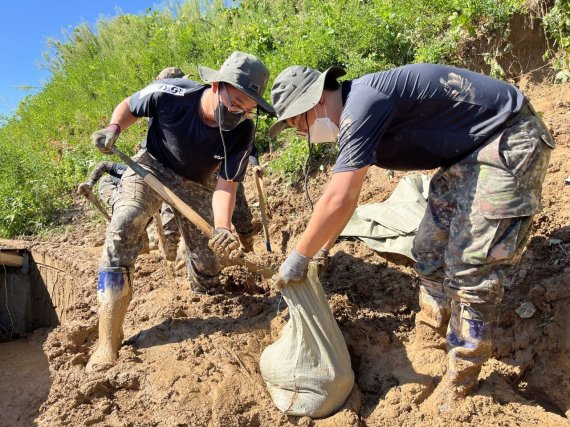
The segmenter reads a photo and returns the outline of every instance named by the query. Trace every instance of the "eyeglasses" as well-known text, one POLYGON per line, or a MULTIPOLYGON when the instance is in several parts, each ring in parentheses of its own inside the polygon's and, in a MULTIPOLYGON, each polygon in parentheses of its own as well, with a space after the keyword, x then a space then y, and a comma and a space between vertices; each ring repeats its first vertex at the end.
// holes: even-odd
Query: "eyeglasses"
POLYGON ((227 107, 229 112, 236 115, 242 116, 247 119, 252 119, 256 116, 256 111, 252 110, 245 110, 242 108, 234 104, 228 91, 225 84, 224 85, 224 90, 228 97, 230 102, 230 106, 228 107, 227 107))

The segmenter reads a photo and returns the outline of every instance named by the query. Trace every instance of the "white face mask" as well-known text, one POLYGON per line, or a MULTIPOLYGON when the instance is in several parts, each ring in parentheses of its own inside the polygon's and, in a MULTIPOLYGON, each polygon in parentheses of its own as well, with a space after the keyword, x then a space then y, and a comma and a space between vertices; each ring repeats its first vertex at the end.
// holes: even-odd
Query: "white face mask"
POLYGON ((325 106, 325 117, 317 117, 313 123, 309 128, 310 142, 313 143, 323 143, 336 142, 338 138, 339 132, 339 128, 327 115, 325 106))

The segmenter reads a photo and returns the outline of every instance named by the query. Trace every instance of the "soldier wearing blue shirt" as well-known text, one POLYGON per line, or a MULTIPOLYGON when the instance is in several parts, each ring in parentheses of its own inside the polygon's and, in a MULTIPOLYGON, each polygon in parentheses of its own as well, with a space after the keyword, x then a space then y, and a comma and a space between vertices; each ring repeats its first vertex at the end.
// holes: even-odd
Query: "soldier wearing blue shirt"
POLYGON ((339 83, 336 79, 346 73, 341 68, 332 67, 322 73, 308 67, 294 66, 287 68, 276 78, 271 93, 278 120, 269 131, 272 137, 291 126, 314 143, 338 141, 340 149, 332 177, 296 247, 281 267, 276 279, 277 286, 293 285, 303 279, 312 257, 320 258, 331 247, 353 213, 368 167, 375 166, 396 170, 439 169, 431 181, 427 208, 414 242, 413 252, 421 284, 414 345, 427 351, 447 351, 447 372, 427 403, 445 412, 475 387, 481 367, 491 354, 491 333, 497 317, 497 307, 503 296, 505 271, 518 260, 528 236, 533 216, 541 210, 541 189, 554 143, 547 129, 520 91, 512 85, 468 70, 433 64, 413 64, 339 83))
MULTIPOLYGON (((112 153, 111 148, 121 133, 141 117, 149 117, 146 147, 137 153, 133 159, 156 176, 204 218, 215 226, 210 242, 193 224, 178 215, 177 222, 186 246, 188 274, 191 288, 195 293, 205 293, 218 286, 221 264, 228 264, 231 252, 239 247, 239 241, 230 231, 237 184, 243 179, 254 138, 255 128, 253 121, 257 107, 270 114, 274 109, 262 98, 270 74, 258 57, 235 51, 218 70, 200 66, 199 71, 205 85, 183 78, 165 79, 153 82, 145 88, 122 101, 115 109, 108 127, 94 133, 91 140, 102 153, 112 153), (213 180, 214 173, 219 168, 219 179, 213 180)), ((140 243, 136 238, 162 203, 162 199, 130 168, 124 172, 100 262, 98 286, 99 314, 99 343, 87 366, 88 370, 106 369, 116 361, 122 338, 122 323, 132 296, 132 274, 140 243)))

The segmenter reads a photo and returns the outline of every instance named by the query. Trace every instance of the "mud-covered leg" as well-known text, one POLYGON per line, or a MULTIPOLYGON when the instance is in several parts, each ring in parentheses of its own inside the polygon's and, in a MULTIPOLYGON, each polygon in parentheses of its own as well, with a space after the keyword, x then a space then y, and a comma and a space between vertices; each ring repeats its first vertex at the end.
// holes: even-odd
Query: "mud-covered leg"
POLYGON ((118 357, 118 352, 123 338, 122 325, 130 302, 132 298, 132 274, 120 268, 118 269, 109 268, 99 272, 98 287, 97 293, 99 304, 99 338, 97 347, 94 353, 91 357, 86 368, 89 371, 95 371, 107 369, 115 363, 118 357))
POLYGON ((420 311, 416 314, 414 339, 409 352, 410 359, 416 372, 433 376, 442 376, 445 368, 444 361, 445 336, 450 315, 451 302, 444 289, 444 254, 449 238, 449 227, 457 209, 454 195, 448 184, 449 177, 447 169, 442 169, 431 179, 427 208, 417 232, 413 247, 413 253, 416 260, 415 269, 419 277, 419 305, 420 311))
POLYGON ((480 304, 465 304, 453 300, 452 305, 452 314, 447 334, 448 356, 447 372, 426 404, 439 413, 452 411, 478 385, 478 377, 483 365, 491 356, 492 348, 492 332, 495 324, 496 314, 496 305, 480 304))
POLYGON ((219 275, 221 268, 215 255, 208 246, 208 238, 203 235, 195 226, 175 212, 175 215, 180 227, 182 238, 185 244, 185 253, 187 270, 190 288, 194 293, 201 294, 211 294, 217 292, 217 288, 220 284, 219 275))
MULTIPOLYGON (((175 217, 185 246, 186 264, 191 291, 199 294, 216 293, 220 283, 219 276, 221 268, 216 256, 208 246, 208 238, 193 224, 175 211, 175 217)), ((203 218, 212 225, 213 221, 212 197, 216 179, 212 179, 204 184, 183 180, 180 186, 180 196, 187 203, 203 218)))
POLYGON ((132 297, 133 287, 133 267, 142 245, 140 237, 153 214, 158 208, 160 200, 132 170, 128 169, 123 176, 111 222, 107 229, 105 245, 100 261, 97 293, 99 302, 99 338, 96 349, 87 366, 87 370, 99 370, 107 368, 113 364, 117 358, 122 339, 122 324, 132 297))
POLYGON ((438 281, 432 281, 424 277, 420 277, 420 282, 419 301, 420 311, 416 314, 415 323, 415 331, 414 344, 418 347, 444 350, 446 347, 446 333, 451 314, 451 301, 444 291, 443 283, 438 281))
POLYGON ((179 229, 175 216, 174 211, 170 205, 163 203, 161 208, 160 217, 162 221, 166 240, 166 247, 164 248, 166 261, 175 261, 176 259, 177 250, 181 235, 179 229))

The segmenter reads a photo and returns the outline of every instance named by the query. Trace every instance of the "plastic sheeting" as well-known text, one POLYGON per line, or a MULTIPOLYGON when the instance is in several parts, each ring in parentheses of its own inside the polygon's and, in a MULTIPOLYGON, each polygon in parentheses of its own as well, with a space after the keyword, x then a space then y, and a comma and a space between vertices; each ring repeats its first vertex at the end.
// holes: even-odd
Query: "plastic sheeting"
POLYGON ((410 175, 402 178, 394 191, 386 201, 379 203, 358 206, 349 222, 340 235, 346 237, 356 237, 378 252, 385 252, 398 253, 413 259, 411 251, 414 237, 426 209, 429 186, 429 178, 424 175, 410 175))
POLYGON ((307 416, 318 418, 329 416, 341 408, 351 392, 354 382, 354 376, 347 347, 341 332, 331 311, 318 277, 316 265, 310 263, 308 275, 304 283, 281 288, 281 292, 289 308, 290 318, 278 340, 263 351, 260 361, 260 370, 272 399, 278 409, 288 415, 307 416))

